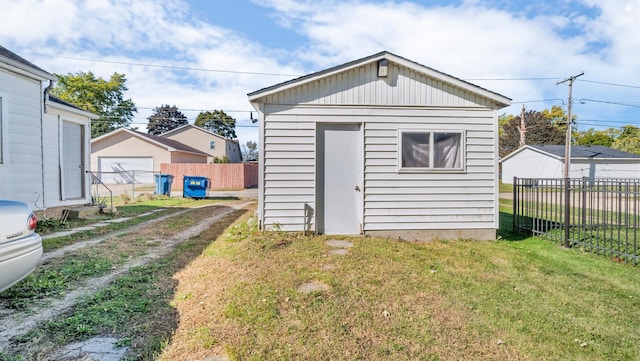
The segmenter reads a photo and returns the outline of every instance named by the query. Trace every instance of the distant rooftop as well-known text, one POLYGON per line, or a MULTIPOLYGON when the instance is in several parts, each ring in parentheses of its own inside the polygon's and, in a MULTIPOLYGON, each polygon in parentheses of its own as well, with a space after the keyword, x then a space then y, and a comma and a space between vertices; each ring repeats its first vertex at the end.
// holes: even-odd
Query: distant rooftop
MULTIPOLYGON (((640 155, 626 152, 599 145, 589 145, 585 146, 571 146, 571 158, 591 158, 600 159, 623 158, 640 158, 640 155)), ((529 147, 563 158, 565 157, 565 145, 529 145, 529 147)))

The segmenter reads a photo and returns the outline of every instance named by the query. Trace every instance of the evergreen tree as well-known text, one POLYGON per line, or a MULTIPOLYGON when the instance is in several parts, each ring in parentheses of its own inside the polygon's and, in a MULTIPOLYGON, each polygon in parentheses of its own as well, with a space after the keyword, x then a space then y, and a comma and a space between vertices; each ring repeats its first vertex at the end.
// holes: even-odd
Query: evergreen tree
POLYGON ((147 118, 149 121, 147 127, 148 134, 159 135, 184 125, 188 124, 187 117, 181 112, 180 112, 176 106, 163 105, 160 107, 156 107, 152 115, 147 118))

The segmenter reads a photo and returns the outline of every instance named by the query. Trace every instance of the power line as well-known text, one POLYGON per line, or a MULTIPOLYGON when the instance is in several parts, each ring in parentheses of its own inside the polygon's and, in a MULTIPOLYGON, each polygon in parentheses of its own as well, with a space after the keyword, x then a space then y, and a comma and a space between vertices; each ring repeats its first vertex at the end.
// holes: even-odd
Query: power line
POLYGON ((294 77, 301 76, 298 74, 271 73, 263 72, 240 71, 236 70, 212 69, 173 66, 153 64, 118 61, 102 60, 86 58, 82 58, 63 56, 59 56, 31 53, 21 53, 27 55, 56 58, 85 61, 114 64, 148 67, 157 68, 177 70, 196 71, 226 73, 236 74, 253 75, 273 76, 294 77))
POLYGON ((613 86, 622 87, 632 88, 636 89, 640 89, 640 86, 630 85, 613 83, 609 82, 586 80, 582 79, 578 81, 584 82, 593 83, 597 84, 613 86))
MULTIPOLYGON (((274 73, 266 72, 258 72, 238 70, 217 69, 186 67, 134 62, 117 61, 97 59, 65 56, 48 54, 32 53, 21 52, 22 55, 30 55, 51 58, 57 58, 93 62, 126 65, 178 70, 212 72, 236 74, 291 77, 299 77, 304 75, 302 74, 274 73)), ((555 80, 562 79, 562 77, 503 77, 487 78, 477 77, 475 78, 464 78, 465 81, 533 81, 555 80)), ((601 81, 581 79, 577 81, 613 86, 640 89, 640 86, 601 81)))
POLYGON ((607 104, 624 106, 640 108, 640 105, 636 104, 631 104, 623 102, 619 102, 600 100, 592 99, 580 98, 582 99, 577 99, 582 102, 583 101, 594 102, 607 104))

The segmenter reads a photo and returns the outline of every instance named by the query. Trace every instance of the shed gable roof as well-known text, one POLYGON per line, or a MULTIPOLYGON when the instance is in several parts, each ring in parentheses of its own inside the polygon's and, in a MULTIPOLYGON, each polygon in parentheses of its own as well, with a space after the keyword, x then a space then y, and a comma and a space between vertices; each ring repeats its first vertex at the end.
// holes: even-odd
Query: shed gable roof
POLYGON ((501 108, 509 105, 510 99, 504 96, 386 51, 374 55, 268 87, 248 94, 249 100, 254 104, 264 103, 277 104, 333 104, 421 106, 481 106, 495 108, 501 108), (389 74, 385 77, 377 77, 378 62, 382 60, 388 60, 389 74))

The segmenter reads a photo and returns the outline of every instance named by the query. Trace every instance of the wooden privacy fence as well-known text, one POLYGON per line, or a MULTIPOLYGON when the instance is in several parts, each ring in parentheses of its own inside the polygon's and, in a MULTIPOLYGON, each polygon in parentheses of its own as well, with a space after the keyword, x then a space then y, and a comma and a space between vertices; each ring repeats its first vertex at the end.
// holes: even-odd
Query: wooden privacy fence
POLYGON ((585 250, 637 264, 640 257, 640 250, 638 242, 640 235, 640 179, 559 179, 519 178, 515 177, 514 181, 513 198, 513 230, 523 230, 562 242, 566 247, 579 246, 585 250))
POLYGON ((225 190, 242 189, 254 187, 258 185, 258 165, 247 163, 162 163, 160 169, 161 174, 170 174, 174 176, 171 189, 174 190, 183 188, 183 176, 194 176, 207 177, 209 180, 209 189, 216 190, 225 190))

